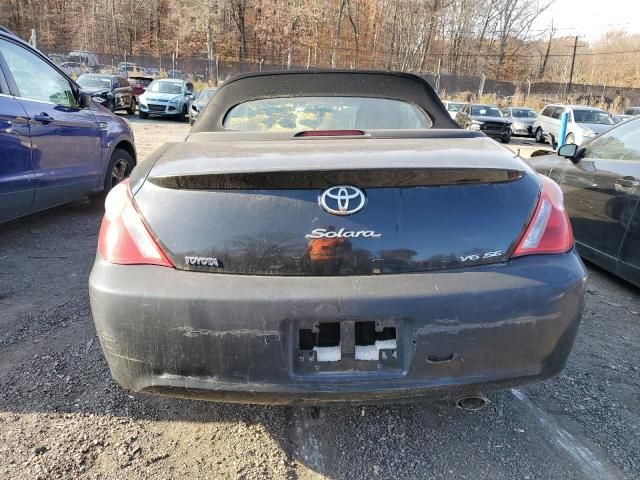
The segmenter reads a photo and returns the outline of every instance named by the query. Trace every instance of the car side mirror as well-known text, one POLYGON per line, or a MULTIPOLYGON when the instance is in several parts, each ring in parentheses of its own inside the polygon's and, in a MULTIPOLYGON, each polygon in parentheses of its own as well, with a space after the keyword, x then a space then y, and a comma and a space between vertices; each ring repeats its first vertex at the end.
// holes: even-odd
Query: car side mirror
POLYGON ((78 104, 80 108, 86 108, 90 106, 92 98, 90 94, 84 91, 80 91, 78 97, 78 104))
POLYGON ((558 150, 558 155, 569 159, 574 162, 578 161, 577 160, 578 146, 574 144, 566 144, 561 146, 558 150))

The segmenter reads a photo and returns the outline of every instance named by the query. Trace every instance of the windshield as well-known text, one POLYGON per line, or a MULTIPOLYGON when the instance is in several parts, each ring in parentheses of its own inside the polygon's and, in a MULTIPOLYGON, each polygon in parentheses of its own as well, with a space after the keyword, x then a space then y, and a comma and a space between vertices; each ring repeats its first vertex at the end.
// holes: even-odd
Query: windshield
POLYGON ((77 82, 80 86, 84 87, 95 88, 111 88, 111 78, 102 76, 92 75, 83 75, 78 78, 77 82))
POLYGON ((249 101, 232 108, 227 114, 224 121, 225 128, 233 130, 252 131, 291 131, 314 130, 383 129, 421 129, 430 128, 432 124, 427 115, 415 106, 403 101, 375 98, 353 97, 298 97, 294 98, 278 98, 249 101))
POLYGON ((518 109, 514 108, 513 110, 512 108, 512 115, 513 117, 522 118, 535 118, 537 117, 537 113, 535 111, 527 109, 518 109))
POLYGON ((215 92, 215 90, 211 89, 205 89, 200 92, 197 97, 197 100, 202 101, 206 101, 210 100, 213 96, 215 92))
POLYGON ((603 111, 597 110, 574 110, 573 113, 575 123, 584 123, 595 124, 612 125, 615 123, 612 118, 609 114, 603 111))
POLYGON ((456 112, 460 110, 464 105, 464 103, 455 103, 449 102, 447 105, 447 110, 449 111, 456 112))
POLYGON ((158 93, 181 94, 182 92, 183 85, 181 82, 161 81, 154 81, 149 86, 148 90, 152 92, 158 93))
POLYGON ((483 116, 496 117, 501 117, 503 116, 501 112, 497 107, 491 106, 471 106, 471 115, 483 116))

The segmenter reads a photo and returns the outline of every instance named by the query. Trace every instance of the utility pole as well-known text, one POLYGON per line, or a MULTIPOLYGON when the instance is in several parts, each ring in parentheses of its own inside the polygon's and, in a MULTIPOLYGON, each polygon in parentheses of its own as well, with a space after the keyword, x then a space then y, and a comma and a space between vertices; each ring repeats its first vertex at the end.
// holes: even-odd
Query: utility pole
POLYGON ((570 70, 569 80, 567 88, 567 95, 570 94, 572 85, 574 69, 576 54, 577 49, 578 45, 578 41, 579 37, 577 35, 574 40, 574 42, 572 58, 570 70))

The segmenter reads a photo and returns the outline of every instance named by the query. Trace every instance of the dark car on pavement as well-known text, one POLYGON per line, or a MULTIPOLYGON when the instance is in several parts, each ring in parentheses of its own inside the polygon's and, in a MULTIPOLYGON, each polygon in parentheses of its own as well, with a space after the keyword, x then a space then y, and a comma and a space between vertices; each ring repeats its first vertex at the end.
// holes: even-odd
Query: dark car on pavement
POLYGON ((509 143, 512 133, 509 120, 505 118, 499 108, 493 105, 479 104, 470 104, 462 107, 457 113, 455 119, 459 126, 465 129, 470 130, 480 131, 484 133, 488 136, 504 143, 509 143))
POLYGON ((455 398, 464 409, 483 405, 482 392, 551 377, 562 370, 572 347, 583 309, 587 273, 577 253, 559 187, 478 131, 459 130, 426 80, 410 74, 356 71, 287 71, 243 75, 227 81, 216 93, 184 141, 165 144, 109 194, 98 243, 98 252, 89 282, 92 311, 98 335, 113 376, 122 386, 135 391, 214 400, 265 403, 381 402, 432 396, 455 398))
POLYGON ((114 113, 117 110, 126 110, 128 114, 133 115, 136 110, 136 98, 130 85, 128 80, 124 77, 115 75, 97 74, 83 74, 76 81, 79 86, 84 90, 92 94, 92 99, 114 113))
POLYGON ((137 161, 132 133, 127 122, 92 101, 90 95, 82 90, 45 56, 0 26, 0 221, 6 221, 37 211, 109 190, 131 172, 137 161))
POLYGON ((640 287, 640 118, 626 121, 607 131, 580 147, 569 143, 560 148, 559 155, 541 156, 532 160, 532 164, 537 171, 555 180, 564 192, 566 208, 571 220, 579 252, 586 259, 640 287))
POLYGON ((533 125, 537 117, 537 113, 535 110, 525 107, 506 107, 502 109, 503 116, 511 123, 511 129, 512 135, 534 136, 533 125))
POLYGON ((195 99, 191 104, 189 108, 189 119, 190 125, 193 125, 197 119, 200 112, 204 109, 215 93, 217 89, 215 88, 206 88, 199 92, 195 99))

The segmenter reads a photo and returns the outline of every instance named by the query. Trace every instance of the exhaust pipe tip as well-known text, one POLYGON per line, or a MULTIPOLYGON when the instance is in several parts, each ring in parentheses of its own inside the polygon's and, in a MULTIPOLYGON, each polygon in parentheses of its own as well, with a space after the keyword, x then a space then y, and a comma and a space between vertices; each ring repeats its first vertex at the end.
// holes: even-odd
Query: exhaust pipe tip
POLYGON ((490 402, 487 398, 480 394, 481 395, 474 395, 461 397, 457 399, 456 404, 457 407, 463 410, 470 411, 477 411, 485 407, 490 402))

